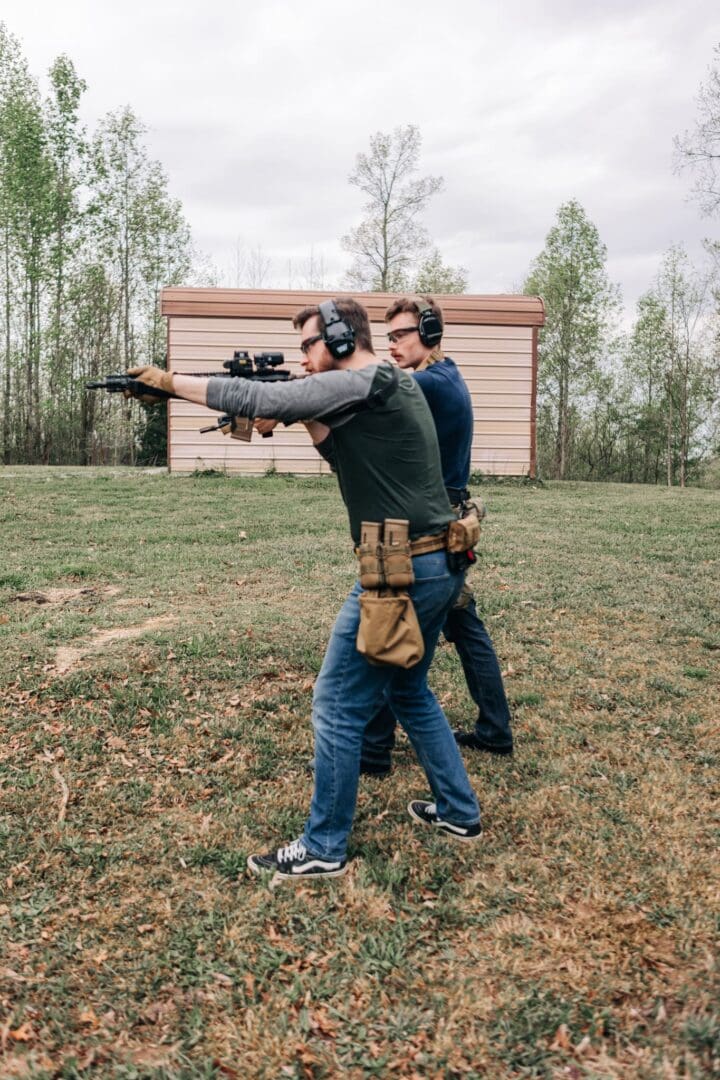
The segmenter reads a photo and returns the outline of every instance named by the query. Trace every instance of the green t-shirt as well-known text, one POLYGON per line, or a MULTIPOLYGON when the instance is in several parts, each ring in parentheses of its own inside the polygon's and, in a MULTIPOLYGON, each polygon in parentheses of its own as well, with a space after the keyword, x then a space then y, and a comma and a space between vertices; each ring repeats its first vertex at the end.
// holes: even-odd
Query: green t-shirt
MULTIPOLYGON (((340 489, 348 510, 351 534, 355 543, 359 543, 361 521, 382 521, 387 518, 409 519, 410 538, 441 532, 453 517, 443 481, 435 424, 424 396, 414 379, 404 372, 399 372, 397 388, 384 403, 374 408, 355 413, 335 428, 331 415, 323 419, 332 427, 332 434, 317 448, 330 462, 337 473, 340 489)), ((384 363, 375 369, 373 390, 380 389, 392 376, 392 369, 384 363)))
POLYGON ((208 383, 208 403, 211 408, 233 415, 276 418, 287 422, 318 419, 331 428, 331 435, 317 448, 336 471, 348 511, 352 538, 358 544, 362 520, 381 522, 387 518, 408 519, 411 538, 441 532, 454 516, 444 488, 436 428, 424 395, 414 378, 384 362, 377 362, 360 369, 330 371, 287 382, 267 383, 239 378, 211 378, 208 383))

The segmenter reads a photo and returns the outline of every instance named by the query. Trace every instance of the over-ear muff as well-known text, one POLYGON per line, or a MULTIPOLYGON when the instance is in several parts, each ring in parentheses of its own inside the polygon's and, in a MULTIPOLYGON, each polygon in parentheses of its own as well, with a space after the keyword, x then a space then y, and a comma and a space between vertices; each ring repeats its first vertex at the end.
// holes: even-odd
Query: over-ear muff
POLYGON ((429 348, 433 348, 441 342, 443 334, 443 327, 440 319, 427 302, 420 297, 415 297, 414 301, 418 309, 419 317, 418 332, 422 344, 429 348))
POLYGON ((348 358, 355 351, 355 333, 351 326, 343 319, 334 302, 330 300, 319 304, 320 317, 324 325, 323 334, 323 341, 334 359, 341 360, 348 358))

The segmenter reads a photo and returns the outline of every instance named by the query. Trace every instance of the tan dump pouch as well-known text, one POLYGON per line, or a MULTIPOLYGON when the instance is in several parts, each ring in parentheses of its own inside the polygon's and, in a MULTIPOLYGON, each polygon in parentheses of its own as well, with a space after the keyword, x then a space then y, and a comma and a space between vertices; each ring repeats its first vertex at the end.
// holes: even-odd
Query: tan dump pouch
POLYGON ((450 553, 458 553, 468 551, 476 546, 480 537, 480 523, 477 517, 473 514, 459 520, 451 521, 448 527, 448 539, 447 548, 450 553))
POLYGON ((382 666, 412 667, 422 659, 425 649, 421 630, 411 598, 406 592, 383 595, 376 591, 359 593, 360 619, 356 642, 357 649, 371 663, 382 666))

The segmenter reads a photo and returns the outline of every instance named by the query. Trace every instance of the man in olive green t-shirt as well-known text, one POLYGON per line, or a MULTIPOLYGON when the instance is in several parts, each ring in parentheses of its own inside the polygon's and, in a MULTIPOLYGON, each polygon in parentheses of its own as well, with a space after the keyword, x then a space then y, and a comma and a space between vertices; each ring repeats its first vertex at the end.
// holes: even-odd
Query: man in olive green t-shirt
MULTIPOLYGON (((129 372, 144 384, 231 415, 272 418, 289 423, 303 419, 319 451, 333 464, 347 508, 353 542, 360 542, 360 522, 407 519, 411 540, 442 533, 454 516, 444 488, 435 426, 421 390, 410 376, 375 358, 366 310, 355 301, 341 298, 302 310, 293 322, 301 334, 301 348, 310 377, 295 381, 270 383, 221 378, 200 379, 146 367, 129 372)), ((315 789, 303 836, 267 854, 249 856, 248 866, 254 873, 272 869, 280 880, 338 876, 347 870, 347 844, 357 797, 361 741, 365 727, 387 695, 396 716, 406 730, 427 776, 434 800, 411 802, 408 809, 413 820, 460 841, 473 841, 481 835, 480 811, 450 727, 427 683, 427 673, 442 625, 462 583, 462 575, 449 570, 445 550, 432 550, 412 558, 415 581, 409 590, 423 636, 425 655, 414 667, 406 668, 373 665, 357 649, 360 583, 356 583, 337 618, 314 691, 315 789)))

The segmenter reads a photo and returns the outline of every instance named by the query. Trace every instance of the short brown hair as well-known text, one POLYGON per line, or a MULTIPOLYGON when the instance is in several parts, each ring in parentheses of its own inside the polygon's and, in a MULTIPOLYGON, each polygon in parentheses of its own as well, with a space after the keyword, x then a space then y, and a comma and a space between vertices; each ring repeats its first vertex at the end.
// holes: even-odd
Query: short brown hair
POLYGON ((419 316, 421 311, 427 308, 431 309, 438 319, 442 330, 444 330, 444 320, 442 310, 432 297, 416 295, 400 297, 391 303, 384 314, 385 321, 389 322, 401 313, 410 313, 419 316))
MULTIPOLYGON (((350 298, 333 298, 333 302, 342 318, 354 331, 356 347, 374 354, 369 317, 365 308, 358 302, 350 298)), ((325 325, 318 305, 312 305, 301 310, 293 319, 294 329, 301 330, 307 321, 314 316, 319 316, 321 328, 325 325)))

